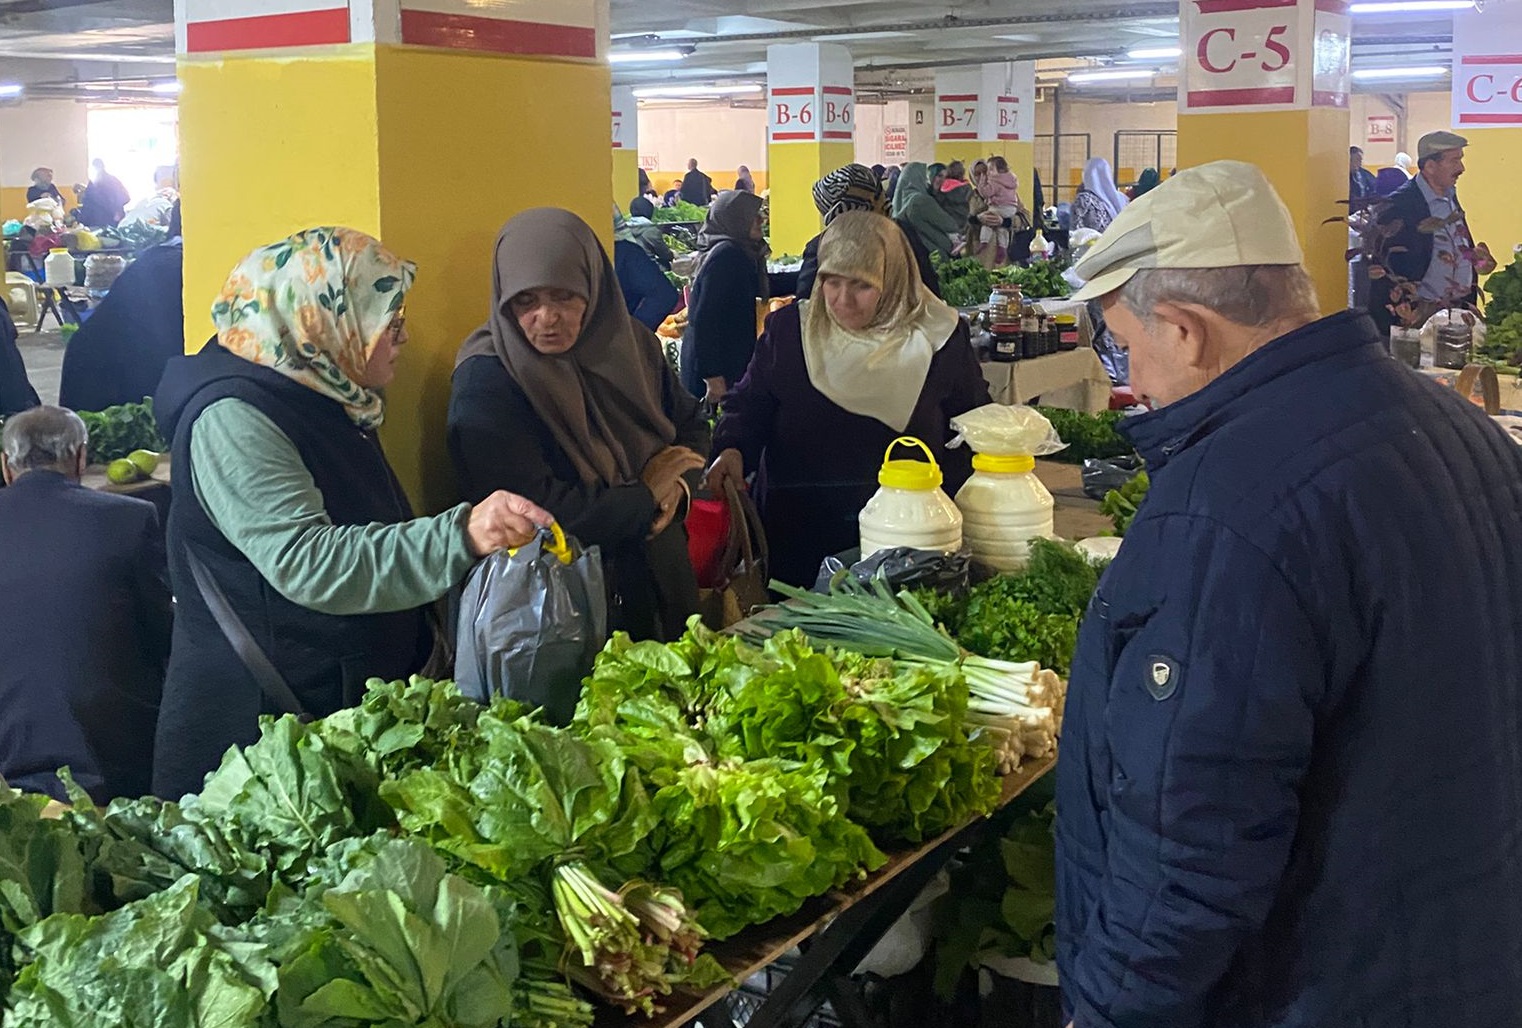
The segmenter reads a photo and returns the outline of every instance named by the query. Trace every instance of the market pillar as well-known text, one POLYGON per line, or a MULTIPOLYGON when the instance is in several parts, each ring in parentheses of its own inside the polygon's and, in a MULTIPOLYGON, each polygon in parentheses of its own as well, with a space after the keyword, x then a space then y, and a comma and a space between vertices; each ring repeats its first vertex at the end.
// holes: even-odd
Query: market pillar
POLYGON ((777 44, 768 47, 768 169, 772 251, 777 254, 801 254, 806 244, 822 230, 822 221, 812 199, 813 184, 826 174, 855 160, 854 135, 855 96, 853 63, 848 49, 835 44, 777 44))
POLYGON ((1350 18, 1346 1, 1333 0, 1184 0, 1180 7, 1183 48, 1180 71, 1178 135, 1178 166, 1189 167, 1224 159, 1247 161, 1260 167, 1276 189, 1293 217, 1324 312, 1343 309, 1348 295, 1347 229, 1326 220, 1346 216, 1348 192, 1350 18))
POLYGON ((187 348, 194 352, 213 333, 208 310, 230 267, 249 250, 309 226, 343 224, 374 234, 420 269, 407 311, 410 340, 399 376, 388 392, 388 414, 381 436, 398 475, 420 511, 441 510, 456 498, 443 439, 454 352, 488 313, 494 240, 500 226, 517 211, 542 204, 569 207, 610 239, 609 71, 606 0, 527 0, 492 6, 458 0, 176 0, 179 56, 181 179, 186 231, 185 294, 187 348))
POLYGON ((612 182, 614 203, 627 213, 629 202, 638 196, 639 158, 637 101, 632 87, 617 87, 612 90, 612 182))
POLYGON ((1517 182, 1522 179, 1522 55, 1522 12, 1511 6, 1495 5, 1480 11, 1457 11, 1454 15, 1452 107, 1453 128, 1470 141, 1465 154, 1466 171, 1458 187, 1475 240, 1486 242, 1503 268, 1512 261, 1514 248, 1522 242, 1522 206, 1516 202, 1517 182))
POLYGON ((997 155, 1005 157, 1019 181, 1021 194, 1028 208, 1034 202, 1035 62, 1010 62, 938 71, 936 77, 936 161, 947 164, 961 159, 970 174, 974 161, 997 155))

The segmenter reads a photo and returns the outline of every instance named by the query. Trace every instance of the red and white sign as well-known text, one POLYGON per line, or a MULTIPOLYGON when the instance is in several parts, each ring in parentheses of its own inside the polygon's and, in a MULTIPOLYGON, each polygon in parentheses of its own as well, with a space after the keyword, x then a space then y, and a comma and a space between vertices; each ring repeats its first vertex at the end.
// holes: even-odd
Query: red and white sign
POLYGON ((1033 62, 990 64, 968 69, 950 69, 937 73, 936 124, 938 142, 973 141, 1034 141, 1035 66, 1033 62))
POLYGON ((660 170, 660 159, 658 154, 648 153, 640 153, 638 159, 638 164, 639 168, 647 172, 655 172, 660 170))
POLYGON ((612 91, 612 149, 638 152, 638 120, 637 101, 632 87, 615 87, 612 91))
POLYGON ((1396 139, 1396 120, 1395 116, 1378 115, 1366 117, 1366 143, 1394 143, 1396 139))
POLYGON ((1348 0, 1187 0, 1181 6, 1181 28, 1184 52, 1181 60, 1179 100, 1182 112, 1303 109, 1314 106, 1347 107, 1349 94, 1351 17, 1348 0))
POLYGON ((1297 0, 1188 0, 1180 6, 1184 47, 1180 70, 1182 79, 1179 92, 1181 109, 1189 112, 1250 107, 1290 107, 1296 103, 1298 20, 1297 0))
POLYGON ((828 44, 782 44, 768 47, 768 143, 822 142, 848 142, 854 139, 855 110, 854 69, 849 52, 841 46, 828 44))
POLYGON ((883 131, 883 163, 890 163, 902 162, 907 159, 909 142, 909 129, 904 126, 886 126, 883 131))
POLYGON ((1494 5, 1483 11, 1461 11, 1454 14, 1452 100, 1453 122, 1458 128, 1522 127, 1522 13, 1513 6, 1494 5))
POLYGON ((936 102, 935 113, 936 137, 939 142, 972 141, 982 138, 982 73, 980 68, 950 69, 936 73, 936 102))
POLYGON ((195 54, 378 42, 517 55, 594 59, 601 56, 595 0, 175 0, 177 45, 179 53, 195 54))

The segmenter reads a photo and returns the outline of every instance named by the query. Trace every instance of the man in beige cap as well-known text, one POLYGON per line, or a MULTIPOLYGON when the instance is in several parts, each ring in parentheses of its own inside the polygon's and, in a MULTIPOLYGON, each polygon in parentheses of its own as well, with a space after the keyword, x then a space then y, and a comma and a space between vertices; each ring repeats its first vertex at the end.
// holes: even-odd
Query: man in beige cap
POLYGON ((1476 278, 1496 267, 1487 247, 1474 242, 1456 192, 1456 182, 1465 173, 1464 150, 1469 140, 1449 131, 1437 131, 1421 136, 1418 145, 1418 173, 1383 205, 1375 207, 1375 219, 1388 235, 1382 240, 1378 229, 1365 233, 1366 243, 1378 252, 1372 254, 1373 263, 1384 268, 1387 274, 1371 283, 1368 310, 1384 335, 1393 324, 1422 325, 1437 309, 1473 307, 1477 299, 1476 278))
POLYGON ((1522 1024, 1522 589, 1522 450, 1470 403, 1390 360, 1369 318, 1352 310, 1321 318, 1289 214, 1256 166, 1224 162, 1184 171, 1127 207, 1075 270, 1131 359, 1133 385, 1156 409, 1126 420, 1124 430, 1146 461, 1152 488, 1089 607, 1075 657, 1057 774, 1057 959, 1066 1010, 1076 1028, 1439 1028, 1522 1024))

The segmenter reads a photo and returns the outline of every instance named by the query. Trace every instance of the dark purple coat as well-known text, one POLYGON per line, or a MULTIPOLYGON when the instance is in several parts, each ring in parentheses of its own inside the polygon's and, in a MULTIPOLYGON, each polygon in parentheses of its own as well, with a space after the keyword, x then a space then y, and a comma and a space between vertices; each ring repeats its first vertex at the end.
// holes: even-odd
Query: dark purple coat
POLYGON ((877 476, 886 449, 899 434, 918 437, 928 445, 945 473, 944 491, 953 496, 971 474, 971 453, 965 447, 947 451, 946 444, 954 435, 949 424, 952 417, 992 402, 964 320, 933 359, 918 404, 903 434, 877 420, 847 412, 817 390, 809 379, 802 346, 800 308, 795 303, 771 315, 745 376, 725 401, 713 445, 714 453, 733 447, 743 455, 747 474, 758 471, 755 494, 770 544, 772 577, 795 585, 812 586, 823 557, 855 548, 860 543, 857 516, 878 487, 877 476))

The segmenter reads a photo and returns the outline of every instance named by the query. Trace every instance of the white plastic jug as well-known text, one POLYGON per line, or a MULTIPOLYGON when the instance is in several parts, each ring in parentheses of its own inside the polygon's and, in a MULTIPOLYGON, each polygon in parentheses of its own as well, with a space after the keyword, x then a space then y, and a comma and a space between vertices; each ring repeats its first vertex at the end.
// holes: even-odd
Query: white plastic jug
POLYGON ((881 487, 859 514, 861 556, 865 558, 883 549, 903 547, 948 553, 961 549, 963 518, 957 507, 941 489, 943 475, 928 446, 918 438, 903 436, 889 445, 878 478, 881 487), (901 445, 919 447, 927 460, 892 459, 893 449, 901 445))
POLYGON ((67 248, 52 248, 44 262, 44 283, 51 287, 74 286, 76 278, 75 261, 67 248))
POLYGON ((956 495, 956 504, 962 513, 964 539, 975 561, 1001 572, 1020 570, 1028 560, 1030 543, 1034 538, 1054 538, 1054 498, 1034 472, 1034 457, 987 454, 979 453, 972 458, 974 473, 956 495))

